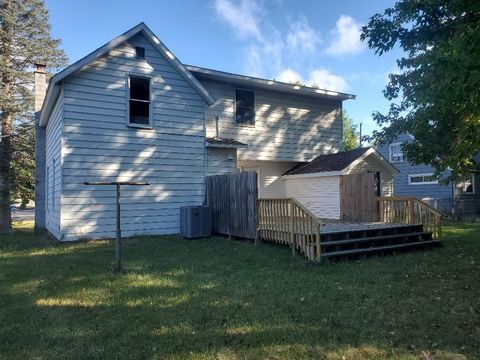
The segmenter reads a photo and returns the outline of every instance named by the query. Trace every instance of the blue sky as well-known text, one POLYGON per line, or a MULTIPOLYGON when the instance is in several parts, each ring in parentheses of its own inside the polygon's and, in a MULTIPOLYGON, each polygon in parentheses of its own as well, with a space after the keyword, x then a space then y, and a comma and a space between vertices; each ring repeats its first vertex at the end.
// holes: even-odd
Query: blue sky
POLYGON ((130 1, 84 0, 80 1, 46 0, 46 5, 49 10, 53 36, 62 40, 62 46, 72 63, 143 20, 183 63, 201 66, 225 71, 286 81, 299 80, 309 85, 315 83, 324 88, 356 94, 358 99, 346 101, 343 106, 356 123, 363 122, 364 133, 370 133, 376 126, 371 118, 372 111, 386 111, 388 104, 381 93, 387 82, 387 76, 396 69, 396 58, 400 55, 397 51, 378 57, 359 40, 360 27, 368 21, 369 17, 394 4, 392 0, 375 0, 367 1, 349 0, 337 1, 315 0, 222 0, 130 1))

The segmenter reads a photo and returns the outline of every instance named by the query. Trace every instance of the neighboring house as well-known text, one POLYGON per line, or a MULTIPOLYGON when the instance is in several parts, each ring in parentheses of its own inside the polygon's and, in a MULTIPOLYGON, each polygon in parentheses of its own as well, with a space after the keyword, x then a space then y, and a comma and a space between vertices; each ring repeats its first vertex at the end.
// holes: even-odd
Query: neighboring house
MULTIPOLYGON (((290 168, 305 164, 320 155, 340 152, 342 144, 342 101, 356 97, 347 94, 221 72, 182 64, 151 31, 145 24, 141 23, 55 75, 47 83, 43 65, 39 65, 35 73, 36 141, 36 227, 44 227, 56 238, 65 241, 87 238, 113 237, 115 233, 115 212, 114 189, 103 186, 85 186, 84 181, 149 181, 149 187, 124 187, 122 191, 122 235, 129 236, 140 234, 171 234, 179 232, 179 206, 202 204, 204 197, 205 176, 249 170, 258 171, 260 197, 285 197, 291 193, 288 176, 281 178, 290 168)), ((355 163, 356 171, 385 171, 385 180, 394 173, 373 150, 355 163), (378 168, 368 170, 371 164, 377 164, 378 168)))
MULTIPOLYGON (((392 193, 396 196, 414 196, 425 201, 436 208, 446 213, 454 213, 459 216, 476 213, 480 213, 480 174, 469 173, 465 175, 463 180, 452 182, 445 184, 441 180, 449 176, 449 172, 445 172, 438 177, 434 176, 435 170, 429 165, 414 165, 404 159, 401 147, 402 144, 413 141, 413 138, 409 135, 405 134, 400 136, 393 143, 378 146, 377 150, 385 157, 400 171, 400 175, 394 177, 392 193)), ((474 158, 477 163, 480 159, 474 158)))

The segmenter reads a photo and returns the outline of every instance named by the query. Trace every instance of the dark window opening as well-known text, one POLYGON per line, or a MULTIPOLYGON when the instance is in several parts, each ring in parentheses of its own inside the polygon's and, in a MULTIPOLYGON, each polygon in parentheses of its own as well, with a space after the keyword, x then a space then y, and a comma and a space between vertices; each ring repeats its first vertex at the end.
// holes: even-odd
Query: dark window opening
POLYGON ((236 124, 241 125, 255 125, 255 115, 254 92, 249 90, 236 89, 235 94, 236 105, 235 114, 236 124))
POLYGON ((141 59, 145 59, 145 48, 137 46, 135 46, 135 57, 141 59))
POLYGON ((129 123, 136 124, 149 125, 150 121, 150 79, 140 77, 130 76, 130 87, 129 110, 129 123))

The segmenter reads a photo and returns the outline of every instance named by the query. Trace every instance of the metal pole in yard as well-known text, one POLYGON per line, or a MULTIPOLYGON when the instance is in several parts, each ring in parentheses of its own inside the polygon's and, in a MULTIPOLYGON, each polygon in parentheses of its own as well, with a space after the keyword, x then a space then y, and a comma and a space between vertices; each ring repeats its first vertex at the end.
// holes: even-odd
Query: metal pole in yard
POLYGON ((116 255, 116 269, 115 267, 116 272, 120 272, 122 267, 121 260, 121 245, 120 241, 121 237, 121 221, 120 194, 120 186, 117 182, 116 187, 116 239, 115 243, 116 255))
POLYGON ((116 186, 116 228, 115 251, 116 261, 115 272, 119 272, 122 270, 121 253, 121 218, 120 195, 121 197, 120 189, 121 185, 140 186, 145 186, 150 184, 146 182, 84 182, 84 185, 101 186, 107 185, 112 186, 112 185, 116 186))

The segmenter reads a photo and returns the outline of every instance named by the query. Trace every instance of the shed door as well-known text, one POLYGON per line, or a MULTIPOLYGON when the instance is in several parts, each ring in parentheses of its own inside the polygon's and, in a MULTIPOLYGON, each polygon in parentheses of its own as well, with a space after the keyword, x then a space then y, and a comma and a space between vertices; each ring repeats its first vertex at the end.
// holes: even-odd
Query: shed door
POLYGON ((356 174, 340 176, 340 210, 341 220, 359 222, 372 222, 377 220, 376 202, 375 199, 379 187, 377 173, 365 173, 363 174, 356 174))

